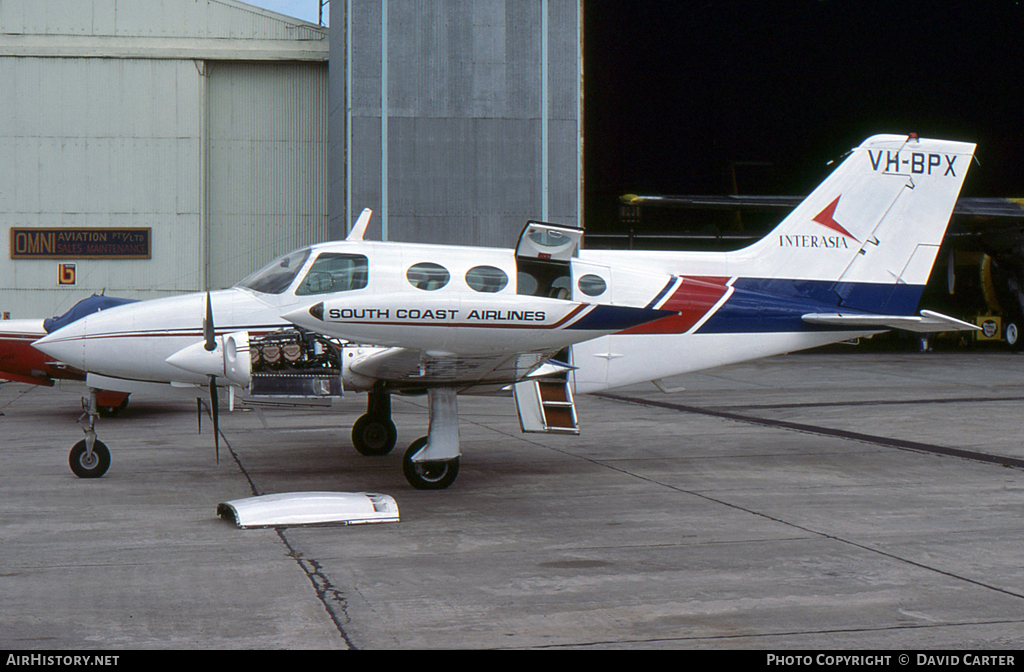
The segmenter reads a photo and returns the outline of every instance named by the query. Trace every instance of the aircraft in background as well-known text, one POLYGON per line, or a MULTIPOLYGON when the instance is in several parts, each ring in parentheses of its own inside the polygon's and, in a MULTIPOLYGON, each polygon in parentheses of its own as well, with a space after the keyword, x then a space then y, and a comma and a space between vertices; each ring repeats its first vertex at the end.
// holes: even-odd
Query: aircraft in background
MULTIPOLYGON (((56 380, 68 380, 83 381, 87 378, 84 372, 65 365, 33 347, 32 343, 49 333, 89 314, 133 301, 95 294, 76 303, 69 311, 58 317, 43 319, 20 319, 0 321, 0 379, 21 383, 52 387, 56 380)), ((98 412, 105 417, 113 416, 128 405, 128 394, 103 390, 98 393, 98 412)))
MULTIPOLYGON (((513 397, 523 431, 579 433, 574 396, 898 329, 920 332, 977 329, 973 325, 933 312, 916 310, 974 152, 974 144, 881 134, 865 141, 767 236, 745 249, 723 253, 580 250, 582 230, 538 222, 528 222, 514 250, 364 241, 370 214, 365 210, 346 240, 319 244, 288 254, 230 289, 136 303, 89 316, 42 338, 35 347, 86 372, 89 386, 132 391, 140 385, 210 392, 216 425, 219 387, 258 395, 339 396, 342 389, 368 393, 367 412, 353 425, 352 442, 363 455, 383 455, 395 448, 397 432, 389 411, 391 394, 427 394, 429 433, 411 444, 402 460, 406 480, 417 489, 446 489, 457 477, 460 461, 457 400, 458 394, 499 394, 513 397)), ((109 465, 109 453, 89 423, 83 448, 71 454, 81 476, 101 476, 109 465)))

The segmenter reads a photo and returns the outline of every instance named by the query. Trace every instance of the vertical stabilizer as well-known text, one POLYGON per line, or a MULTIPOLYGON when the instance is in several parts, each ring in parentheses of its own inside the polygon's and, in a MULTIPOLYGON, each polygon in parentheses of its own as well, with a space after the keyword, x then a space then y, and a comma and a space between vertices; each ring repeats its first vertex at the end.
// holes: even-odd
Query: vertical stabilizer
POLYGON ((921 291, 896 291, 900 284, 920 290, 926 283, 976 147, 970 143, 916 138, 912 136, 877 135, 864 142, 768 236, 730 258, 730 273, 745 277, 780 278, 831 282, 839 306, 876 312, 897 312, 914 309, 921 291))

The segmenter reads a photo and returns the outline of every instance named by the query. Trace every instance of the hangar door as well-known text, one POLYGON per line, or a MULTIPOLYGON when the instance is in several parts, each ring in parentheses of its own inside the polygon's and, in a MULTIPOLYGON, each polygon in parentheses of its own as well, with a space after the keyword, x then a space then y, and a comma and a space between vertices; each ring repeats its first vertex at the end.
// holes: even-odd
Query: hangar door
POLYGON ((275 258, 297 248, 327 239, 328 215, 327 192, 327 63, 207 62, 206 195, 207 286, 211 288, 229 287, 275 258))

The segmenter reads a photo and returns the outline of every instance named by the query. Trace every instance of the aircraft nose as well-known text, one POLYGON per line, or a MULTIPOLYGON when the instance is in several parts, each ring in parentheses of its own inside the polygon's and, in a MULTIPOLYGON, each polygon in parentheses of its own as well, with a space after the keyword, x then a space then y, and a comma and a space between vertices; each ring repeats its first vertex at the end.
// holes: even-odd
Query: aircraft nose
POLYGON ((88 333, 88 316, 57 330, 34 342, 33 347, 63 363, 81 370, 86 370, 85 355, 85 339, 88 333))

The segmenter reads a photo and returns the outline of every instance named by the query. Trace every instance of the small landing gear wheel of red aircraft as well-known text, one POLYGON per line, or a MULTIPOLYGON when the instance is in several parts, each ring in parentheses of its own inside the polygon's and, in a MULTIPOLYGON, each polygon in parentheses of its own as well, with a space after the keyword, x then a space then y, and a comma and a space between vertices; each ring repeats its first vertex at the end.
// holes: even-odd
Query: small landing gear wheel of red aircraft
POLYGON ((455 480, 458 474, 460 461, 458 457, 449 460, 420 462, 413 462, 412 457, 419 452, 427 443, 428 437, 424 436, 412 443, 405 453, 403 460, 403 472, 410 485, 419 490, 442 490, 448 488, 455 480))
POLYGON ((106 445, 99 440, 95 440, 91 454, 86 447, 86 438, 74 445, 69 455, 69 464, 72 471, 80 478, 98 478, 104 475, 109 468, 111 460, 110 453, 106 445))

